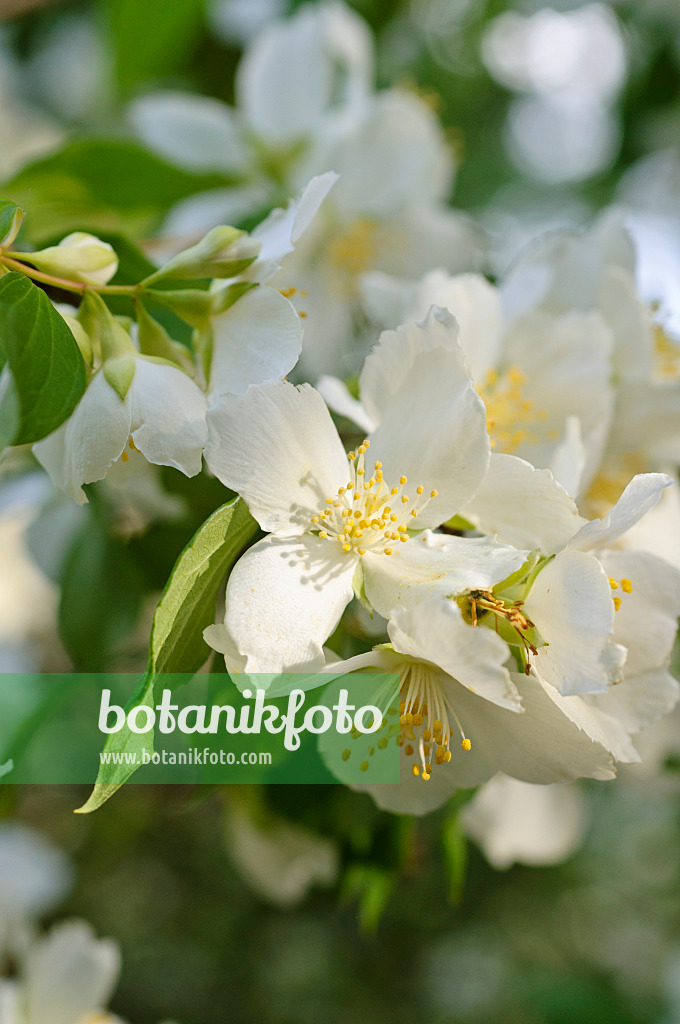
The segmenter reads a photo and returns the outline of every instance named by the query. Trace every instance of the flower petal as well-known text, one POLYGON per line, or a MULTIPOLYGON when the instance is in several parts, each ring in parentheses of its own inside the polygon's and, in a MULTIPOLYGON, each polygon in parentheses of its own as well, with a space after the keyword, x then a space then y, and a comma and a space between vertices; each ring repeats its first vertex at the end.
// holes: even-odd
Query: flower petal
POLYGON ((559 693, 566 695, 601 692, 607 689, 611 681, 608 670, 608 646, 613 629, 614 607, 610 585, 604 570, 596 558, 581 551, 567 550, 559 554, 540 571, 524 604, 524 612, 536 626, 547 646, 539 648, 538 654, 531 658, 533 667, 541 680, 554 686, 559 693))
POLYGON ((535 468, 526 461, 510 455, 492 453, 487 476, 470 504, 460 511, 479 528, 481 532, 493 535, 500 541, 520 548, 539 549, 546 554, 553 554, 565 546, 585 521, 579 514, 575 502, 555 480, 549 470, 535 468))
POLYGON ((617 761, 628 763, 639 762, 640 758, 624 724, 614 716, 599 708, 596 699, 607 695, 583 696, 563 696, 551 685, 543 683, 543 691, 564 716, 595 743, 609 751, 617 761))
POLYGON ((200 472, 202 463, 202 453, 207 434, 206 419, 207 401, 202 391, 184 372, 172 366, 138 357, 134 376, 128 396, 131 414, 131 435, 136 446, 150 463, 174 467, 190 477, 200 472))
POLYGON ((474 389, 457 336, 455 322, 446 311, 433 310, 424 324, 404 326, 395 332, 384 332, 378 346, 367 359, 361 379, 361 398, 369 414, 379 425, 371 437, 372 455, 382 462, 385 481, 395 485, 403 474, 415 485, 421 485, 426 495, 435 490, 438 494, 418 516, 418 525, 425 528, 436 526, 447 520, 469 501, 486 474, 490 451, 484 405, 474 389))
POLYGON ((252 388, 242 397, 223 395, 208 411, 209 438, 205 452, 206 462, 211 470, 225 485, 243 496, 253 515, 264 530, 290 535, 303 533, 311 526, 310 518, 326 507, 325 500, 348 482, 349 465, 336 430, 321 396, 307 384, 297 388, 285 381, 277 381, 252 388))
POLYGON ((680 571, 654 555, 639 551, 612 551, 603 552, 600 558, 606 573, 616 581, 630 580, 633 590, 629 594, 620 589, 615 592, 622 600, 614 618, 613 639, 629 649, 625 676, 642 674, 666 665, 670 658, 677 632, 680 613, 680 571))
POLYGON ((216 99, 175 91, 167 90, 148 94, 134 101, 127 112, 135 133, 152 149, 174 164, 194 172, 218 171, 224 173, 244 170, 249 160, 235 112, 225 104, 216 99))
POLYGON ((337 377, 326 375, 320 378, 316 386, 326 403, 333 412, 350 420, 366 433, 370 433, 375 428, 375 424, 368 415, 360 402, 352 397, 346 385, 337 377))
POLYGON ((124 403, 106 381, 103 372, 99 371, 95 375, 70 419, 51 435, 33 446, 34 455, 49 473, 57 487, 65 492, 79 504, 84 504, 87 499, 81 485, 103 479, 112 463, 120 457, 127 443, 131 427, 131 413, 129 397, 124 403))
POLYGON ((417 607, 401 607, 394 612, 387 629, 395 650, 412 658, 436 665, 472 692, 502 707, 519 712, 521 708, 517 691, 505 666, 509 653, 508 646, 489 629, 467 625, 457 605, 451 601, 441 599, 421 602, 417 607))
POLYGON ((226 594, 225 627, 237 649, 246 659, 245 672, 315 671, 325 664, 323 644, 335 628, 353 593, 352 580, 356 564, 356 558, 313 536, 309 535, 299 538, 269 536, 249 549, 236 565, 229 578, 226 594))
POLYGON ((486 759, 480 749, 473 748, 470 752, 463 752, 449 763, 437 766, 426 783, 421 777, 414 777, 410 765, 402 760, 400 784, 352 785, 354 791, 370 793, 379 809, 393 813, 420 816, 430 813, 445 804, 457 790, 473 788, 487 781, 495 772, 493 764, 486 759))
MULTIPOLYGON (((507 365, 520 370, 524 377, 521 397, 532 404, 524 421, 519 409, 514 431, 527 436, 509 453, 521 455, 533 464, 544 468, 550 465, 555 455, 556 444, 563 437, 569 417, 578 416, 586 450, 586 475, 591 475, 601 459, 613 410, 613 391, 610 383, 613 335, 604 318, 598 312, 553 315, 539 310, 514 321, 506 337, 504 356, 507 365)), ((488 410, 493 418, 493 403, 488 410)))
POLYGON ((239 65, 236 86, 239 103, 255 130, 270 144, 292 142, 317 131, 332 104, 338 100, 353 106, 368 92, 373 75, 373 41, 365 22, 343 3, 304 6, 295 16, 287 20, 273 21, 255 38, 239 65))
POLYGON ((266 219, 251 232, 251 238, 261 243, 261 248, 258 258, 243 274, 244 279, 266 283, 276 274, 284 257, 293 252, 297 243, 308 229, 316 216, 324 200, 339 178, 336 173, 330 171, 311 179, 298 198, 289 202, 287 207, 274 209, 266 219))
POLYGON ((467 736, 471 738, 472 750, 479 746, 483 753, 496 767, 512 777, 528 782, 544 784, 570 781, 581 777, 605 779, 614 777, 610 752, 590 737, 562 711, 562 705, 573 702, 586 706, 578 697, 562 698, 558 707, 535 678, 513 673, 512 680, 519 692, 524 712, 516 714, 473 695, 460 686, 456 692, 454 706, 467 736))
POLYGON ((431 533, 427 532, 398 547, 391 556, 368 552, 362 559, 366 595, 373 608, 388 619, 398 605, 412 606, 430 598, 458 595, 473 589, 490 589, 523 565, 528 553, 495 542, 488 538, 464 538, 431 533))
POLYGON ((363 281, 364 298, 370 314, 382 327, 392 329, 403 323, 423 321, 433 306, 447 309, 456 318, 460 331, 460 344, 470 364, 473 377, 481 381, 486 370, 496 365, 499 360, 503 315, 499 291, 480 275, 468 274, 453 276, 440 268, 427 273, 420 281, 398 278, 379 272, 366 275, 363 281))
POLYGON ((497 869, 506 869, 517 863, 536 866, 542 866, 560 863, 578 850, 583 838, 586 824, 586 815, 583 794, 575 787, 556 785, 537 785, 523 782, 499 773, 481 788, 470 803, 462 809, 461 816, 466 833, 481 847, 489 863, 497 869))
POLYGON ((120 955, 116 944, 107 940, 97 940, 88 924, 72 922, 57 927, 30 950, 26 966, 27 1019, 45 1024, 72 1024, 103 1008, 109 1000, 120 970, 120 955))
POLYGON ((342 219, 364 216, 379 219, 400 215, 405 207, 414 206, 414 196, 424 205, 447 199, 453 173, 453 160, 437 117, 422 99, 404 91, 386 90, 375 95, 364 107, 362 118, 345 118, 340 129, 321 138, 313 158, 314 166, 322 169, 333 168, 341 177, 332 197, 342 219))
POLYGON ((603 693, 588 698, 588 702, 611 717, 617 720, 627 732, 633 734, 667 714, 677 705, 680 694, 680 686, 667 669, 659 668, 635 675, 626 675, 622 682, 603 693))
POLYGON ((624 534, 650 510, 657 504, 663 490, 674 482, 672 478, 664 474, 649 473, 636 475, 626 488, 617 503, 609 514, 601 519, 597 519, 587 523, 577 532, 569 543, 569 548, 584 551, 606 546, 624 534))
POLYGON ((292 304, 277 291, 267 286, 260 286, 246 293, 229 309, 212 319, 213 337, 213 350, 210 374, 210 397, 214 399, 225 393, 244 394, 250 386, 282 378, 293 368, 299 356, 302 340, 302 328, 300 320, 292 304))

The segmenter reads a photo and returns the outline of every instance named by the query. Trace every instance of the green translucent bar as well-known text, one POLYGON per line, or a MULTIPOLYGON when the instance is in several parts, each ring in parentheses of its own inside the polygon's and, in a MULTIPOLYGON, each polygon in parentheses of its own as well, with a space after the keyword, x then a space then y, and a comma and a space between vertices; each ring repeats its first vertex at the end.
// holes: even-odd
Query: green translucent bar
POLYGON ((321 784, 378 785, 399 783, 400 771, 398 704, 399 677, 371 671, 342 676, 301 674, 238 677, 239 689, 227 674, 172 675, 155 677, 152 687, 128 674, 0 674, 0 784, 88 784, 127 781, 146 784, 321 784))

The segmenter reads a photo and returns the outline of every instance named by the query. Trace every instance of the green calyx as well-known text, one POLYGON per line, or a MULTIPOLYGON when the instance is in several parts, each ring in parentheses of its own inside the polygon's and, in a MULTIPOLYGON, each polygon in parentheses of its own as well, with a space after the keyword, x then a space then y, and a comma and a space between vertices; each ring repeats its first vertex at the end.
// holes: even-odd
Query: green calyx
POLYGON ((149 314, 142 303, 138 301, 137 306, 139 334, 139 345, 141 353, 147 357, 158 359, 186 372, 189 376, 193 376, 194 365, 188 350, 181 344, 173 340, 163 326, 149 314))

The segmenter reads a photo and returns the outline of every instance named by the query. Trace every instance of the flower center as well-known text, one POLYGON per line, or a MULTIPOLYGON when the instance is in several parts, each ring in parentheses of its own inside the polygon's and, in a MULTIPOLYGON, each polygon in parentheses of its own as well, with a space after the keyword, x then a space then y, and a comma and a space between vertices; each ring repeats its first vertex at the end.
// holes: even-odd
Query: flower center
POLYGON ((524 397, 523 389, 528 377, 518 367, 511 367, 501 375, 494 369, 488 370, 483 383, 477 387, 477 391, 484 402, 487 410, 487 426, 493 447, 506 454, 513 454, 523 442, 535 442, 539 440, 539 434, 530 429, 545 421, 547 417, 547 410, 537 410, 533 401, 524 397))
POLYGON ((424 486, 415 486, 415 497, 406 494, 407 476, 401 475, 398 486, 390 487, 383 479, 382 462, 374 462, 372 475, 366 480, 365 454, 370 446, 370 440, 364 440, 357 450, 348 452, 350 479, 347 485, 338 489, 337 495, 325 498, 325 508, 310 519, 311 530, 322 539, 338 543, 344 552, 364 555, 369 551, 393 555, 395 544, 406 543, 409 538, 408 530, 415 528, 417 516, 439 492, 435 489, 424 498, 424 486))
POLYGON ((533 623, 523 612, 523 600, 510 600, 486 590, 475 590, 457 600, 465 620, 473 626, 484 625, 491 628, 507 643, 517 650, 518 658, 524 671, 528 675, 530 671, 529 655, 537 655, 539 646, 547 646, 533 623))
POLYGON ((332 240, 328 247, 328 256, 331 262, 343 273, 353 278, 359 276, 373 265, 377 257, 378 249, 378 227, 377 223, 367 218, 357 218, 347 229, 332 240))
POLYGON ((412 774, 429 782, 434 767, 450 762, 452 757, 450 743, 453 732, 451 721, 453 721, 461 737, 462 750, 471 750, 471 741, 466 737, 457 715, 441 685, 429 666, 418 662, 406 662, 400 671, 399 743, 406 758, 413 759, 412 774))

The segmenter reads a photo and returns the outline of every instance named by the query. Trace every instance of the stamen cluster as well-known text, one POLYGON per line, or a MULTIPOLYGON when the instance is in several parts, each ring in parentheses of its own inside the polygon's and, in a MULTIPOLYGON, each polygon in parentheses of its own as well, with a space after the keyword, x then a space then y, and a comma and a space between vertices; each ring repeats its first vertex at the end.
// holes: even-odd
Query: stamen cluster
POLYGON ((320 538, 339 543, 345 553, 353 551, 362 556, 370 550, 392 556, 395 543, 406 543, 409 538, 408 530, 415 528, 417 516, 439 492, 435 489, 431 490, 428 497, 423 498, 425 488, 421 485, 416 486, 414 500, 403 490, 408 482, 405 474, 400 477, 398 486, 389 486, 383 479, 382 462, 375 461, 371 477, 366 481, 365 455, 371 443, 367 439, 355 450, 348 453, 350 479, 347 485, 338 489, 337 495, 326 497, 326 507, 311 519, 312 528, 320 538))

